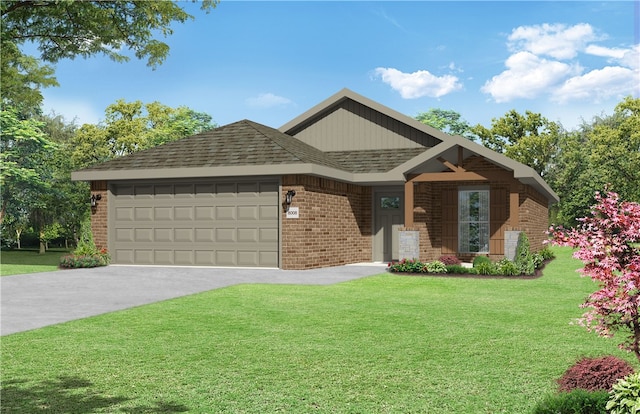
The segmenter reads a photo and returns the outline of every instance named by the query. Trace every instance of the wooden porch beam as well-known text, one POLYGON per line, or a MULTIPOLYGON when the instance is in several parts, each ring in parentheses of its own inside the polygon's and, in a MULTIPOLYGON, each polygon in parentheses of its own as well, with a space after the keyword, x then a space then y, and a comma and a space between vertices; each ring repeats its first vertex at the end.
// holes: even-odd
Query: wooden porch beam
POLYGON ((413 227, 414 223, 414 218, 413 214, 414 208, 414 181, 410 179, 405 182, 404 201, 404 227, 408 228, 413 227))
POLYGON ((462 171, 455 171, 453 172, 444 172, 424 173, 416 175, 411 178, 411 181, 416 182, 437 182, 466 181, 479 181, 502 180, 509 180, 513 178, 512 172, 504 171, 496 172, 496 171, 477 173, 478 172, 462 171))
POLYGON ((458 166, 457 166, 445 159, 441 157, 440 157, 436 159, 446 167, 448 168, 453 172, 463 172, 464 170, 458 166))
POLYGON ((519 198, 518 183, 512 183, 510 187, 510 209, 509 218, 508 222, 512 229, 512 230, 519 229, 519 198))

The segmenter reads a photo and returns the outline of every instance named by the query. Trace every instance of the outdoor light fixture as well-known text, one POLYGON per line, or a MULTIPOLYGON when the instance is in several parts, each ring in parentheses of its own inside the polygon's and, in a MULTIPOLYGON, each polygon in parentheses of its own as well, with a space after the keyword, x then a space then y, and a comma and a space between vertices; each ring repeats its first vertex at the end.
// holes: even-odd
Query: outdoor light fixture
POLYGON ((96 208, 97 206, 97 201, 100 200, 101 200, 101 194, 92 194, 90 198, 90 204, 92 208, 96 208))
POLYGON ((295 190, 288 190, 285 196, 285 200, 284 205, 285 211, 288 211, 290 204, 291 206, 292 200, 293 198, 296 194, 295 190))

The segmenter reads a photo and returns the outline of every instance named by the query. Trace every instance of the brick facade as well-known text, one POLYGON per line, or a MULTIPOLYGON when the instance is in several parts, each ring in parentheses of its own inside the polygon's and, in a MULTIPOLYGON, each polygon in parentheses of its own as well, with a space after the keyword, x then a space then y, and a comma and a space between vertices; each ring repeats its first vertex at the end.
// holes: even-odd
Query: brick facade
POLYGON ((525 188, 520 193, 520 230, 524 231, 529 239, 531 250, 535 252, 539 251, 544 247, 543 242, 548 238, 545 232, 549 229, 548 210, 548 202, 544 197, 532 188, 528 186, 522 186, 525 188))
POLYGON ((283 214, 281 230, 282 237, 281 264, 282 269, 306 269, 341 265, 345 264, 372 261, 372 195, 371 188, 339 182, 334 180, 303 175, 289 175, 282 178, 282 201, 288 190, 295 190, 296 194, 291 205, 299 208, 299 219, 289 219, 283 214))
POLYGON ((509 195, 513 181, 498 181, 489 183, 474 181, 462 181, 458 182, 423 182, 416 185, 414 192, 414 229, 420 230, 420 260, 427 261, 435 260, 444 255, 454 255, 465 261, 473 260, 474 254, 462 255, 457 252, 457 237, 458 231, 457 218, 458 208, 457 201, 459 187, 489 186, 490 192, 490 252, 489 257, 493 260, 498 260, 504 257, 504 235, 506 230, 520 230, 525 232, 529 239, 532 251, 538 251, 543 248, 544 233, 548 226, 548 211, 547 200, 531 187, 518 183, 519 203, 519 226, 509 226, 510 208, 509 195))
MULTIPOLYGON (((288 189, 297 191, 291 206, 299 207, 299 219, 288 219, 283 211, 281 222, 281 268, 286 269, 308 269, 371 261, 373 254, 373 216, 372 188, 328 179, 303 175, 288 175, 282 177, 282 201, 288 189)), ((419 231, 420 249, 420 260, 427 261, 435 260, 444 255, 456 255, 463 260, 472 261, 472 255, 460 256, 457 252, 457 196, 459 187, 489 186, 491 193, 491 236, 490 257, 495 260, 504 257, 504 230, 522 230, 528 235, 533 252, 540 250, 548 227, 548 214, 547 199, 530 187, 519 183, 519 227, 508 226, 510 182, 494 182, 490 184, 470 181, 466 182, 424 182, 416 184, 414 199, 414 228, 419 231)), ((99 248, 108 248, 108 194, 106 181, 92 181, 90 193, 102 196, 91 213, 91 224, 95 244, 99 248)))
POLYGON ((91 181, 91 195, 100 195, 101 199, 97 201, 97 206, 91 209, 91 225, 94 241, 98 249, 108 248, 108 201, 107 181, 91 181))

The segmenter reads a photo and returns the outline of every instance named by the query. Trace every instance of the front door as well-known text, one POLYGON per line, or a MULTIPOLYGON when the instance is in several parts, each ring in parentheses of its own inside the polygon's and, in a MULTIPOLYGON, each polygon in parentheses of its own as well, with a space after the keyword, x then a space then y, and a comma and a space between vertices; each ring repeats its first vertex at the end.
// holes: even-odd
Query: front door
POLYGON ((399 258, 399 228, 403 226, 404 221, 403 192, 380 192, 375 194, 375 199, 374 242, 374 261, 388 262, 399 258))

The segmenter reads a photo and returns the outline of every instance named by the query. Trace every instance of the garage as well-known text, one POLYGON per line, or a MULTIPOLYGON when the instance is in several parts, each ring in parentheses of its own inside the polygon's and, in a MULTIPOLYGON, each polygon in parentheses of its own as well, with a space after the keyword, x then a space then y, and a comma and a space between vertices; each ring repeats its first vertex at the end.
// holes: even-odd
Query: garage
POLYGON ((278 267, 279 213, 279 181, 253 181, 209 179, 192 179, 188 181, 153 180, 141 181, 111 181, 110 186, 109 221, 114 224, 109 228, 109 250, 112 254, 112 264, 254 267, 278 267))

